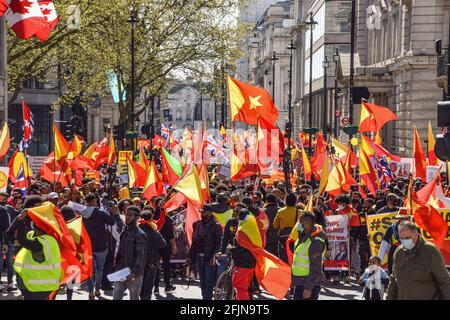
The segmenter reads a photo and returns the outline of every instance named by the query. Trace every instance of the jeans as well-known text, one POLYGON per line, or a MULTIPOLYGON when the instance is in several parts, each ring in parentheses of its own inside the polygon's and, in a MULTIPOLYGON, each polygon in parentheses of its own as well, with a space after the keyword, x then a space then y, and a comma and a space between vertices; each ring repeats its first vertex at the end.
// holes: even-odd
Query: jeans
POLYGON ((199 274, 201 291, 202 293, 203 300, 212 300, 212 295, 214 286, 215 272, 215 267, 210 265, 209 262, 204 260, 204 256, 196 255, 196 267, 199 274))
POLYGON ((130 292, 130 300, 139 300, 139 298, 143 282, 143 275, 142 275, 135 277, 134 281, 126 282, 118 281, 114 283, 113 301, 114 300, 122 300, 123 298, 124 292, 128 289, 130 292))
MULTIPOLYGON (((9 241, 8 246, 6 258, 7 278, 8 285, 13 283, 14 269, 13 265, 14 263, 14 243, 10 242, 9 241)), ((2 267, 4 262, 3 256, 2 254, 2 258, 0 260, 0 272, 2 267)), ((0 248, 2 247, 1 245, 0 248)))
POLYGON ((213 282, 217 283, 217 281, 220 275, 226 270, 227 266, 227 257, 226 255, 222 255, 224 256, 220 256, 217 260, 218 264, 216 271, 215 281, 213 282))
POLYGON ((154 286, 155 280, 156 271, 158 267, 154 265, 150 265, 145 267, 144 275, 143 279, 142 288, 140 294, 141 301, 142 300, 151 300, 152 292, 154 286))
POLYGON ((93 252, 93 276, 88 280, 88 284, 89 292, 93 293, 94 289, 94 284, 95 286, 95 290, 100 290, 103 272, 103 270, 108 250, 104 250, 106 251, 98 252, 93 252))
MULTIPOLYGON (((166 289, 170 288, 171 285, 170 280, 170 261, 171 251, 171 247, 170 245, 163 248, 159 250, 162 261, 162 266, 164 277, 165 287, 166 289)), ((155 280, 155 291, 160 289, 159 288, 160 274, 160 269, 159 267, 156 271, 155 280)))
POLYGON ((295 300, 318 300, 320 291, 321 290, 321 286, 316 286, 312 289, 311 293, 311 297, 308 299, 304 299, 303 296, 304 286, 302 285, 297 285, 299 286, 295 286, 294 299, 295 300))

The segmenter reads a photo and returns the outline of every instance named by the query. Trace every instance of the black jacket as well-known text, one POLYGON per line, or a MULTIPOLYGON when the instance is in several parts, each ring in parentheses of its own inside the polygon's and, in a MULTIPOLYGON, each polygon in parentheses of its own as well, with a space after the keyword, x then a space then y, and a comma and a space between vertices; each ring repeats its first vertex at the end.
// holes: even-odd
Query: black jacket
POLYGON ((6 243, 11 240, 7 239, 6 238, 6 232, 11 225, 15 218, 21 213, 12 207, 8 205, 4 206, 0 205, 0 243, 6 244, 6 243))
POLYGON ((143 275, 146 262, 146 235, 142 229, 138 226, 134 226, 130 227, 126 226, 120 235, 120 241, 118 253, 116 259, 115 270, 120 270, 124 268, 128 267, 135 276, 143 275))
POLYGON ((247 268, 254 268, 256 265, 256 260, 251 252, 247 249, 237 244, 236 245, 236 246, 230 249, 235 267, 247 268))
POLYGON ((233 246, 235 241, 235 235, 237 231, 239 220, 234 218, 228 221, 224 228, 222 239, 221 241, 220 252, 225 253, 226 249, 226 248, 229 244, 233 246))
POLYGON ((159 254, 159 250, 167 246, 167 243, 159 232, 146 224, 139 226, 146 235, 146 266, 156 266, 158 263, 160 255, 159 254))
POLYGON ((93 252, 100 252, 104 251, 108 249, 108 235, 106 231, 105 225, 114 225, 115 219, 98 208, 94 207, 89 213, 82 212, 83 219, 83 223, 89 236, 91 240, 93 252))
POLYGON ((222 235, 222 229, 220 225, 217 221, 213 215, 206 221, 201 220, 194 222, 193 227, 192 245, 189 251, 189 257, 192 263, 194 263, 197 254, 204 254, 204 260, 207 261, 211 260, 214 255, 219 252, 220 248, 221 241, 222 235))
POLYGON ((279 238, 277 230, 273 228, 273 222, 278 212, 279 208, 277 204, 267 204, 265 208, 264 207, 264 211, 268 218, 270 222, 269 227, 266 234, 266 245, 270 243, 278 243, 279 238))

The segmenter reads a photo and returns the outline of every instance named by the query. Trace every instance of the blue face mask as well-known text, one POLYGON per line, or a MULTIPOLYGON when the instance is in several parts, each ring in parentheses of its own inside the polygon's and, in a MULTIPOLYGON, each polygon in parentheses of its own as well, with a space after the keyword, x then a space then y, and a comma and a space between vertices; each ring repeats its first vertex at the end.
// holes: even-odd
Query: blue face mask
POLYGON ((413 239, 401 239, 401 242, 404 248, 408 250, 412 250, 414 248, 414 244, 412 240, 413 239))
POLYGON ((298 225, 298 232, 302 233, 304 230, 304 228, 302 224, 300 222, 298 225))

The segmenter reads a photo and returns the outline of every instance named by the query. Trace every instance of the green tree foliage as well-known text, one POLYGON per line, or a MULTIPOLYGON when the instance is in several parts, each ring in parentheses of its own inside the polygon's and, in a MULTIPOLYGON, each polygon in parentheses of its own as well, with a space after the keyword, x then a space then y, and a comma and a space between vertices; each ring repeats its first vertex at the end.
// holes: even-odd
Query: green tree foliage
MULTIPOLYGON (((9 86, 12 97, 11 101, 16 99, 21 89, 21 82, 31 77, 43 77, 51 71, 56 72, 62 84, 60 99, 54 103, 55 107, 65 104, 70 105, 77 99, 81 99, 81 104, 89 105, 95 98, 109 93, 108 72, 115 72, 120 82, 119 91, 131 92, 131 26, 129 22, 131 8, 135 9, 137 20, 135 27, 135 90, 138 102, 135 107, 137 115, 153 96, 163 93, 172 79, 180 77, 194 77, 205 83, 217 81, 216 67, 235 61, 240 54, 240 40, 250 27, 236 23, 239 8, 245 5, 245 0, 135 0, 133 5, 127 0, 62 0, 54 2, 61 20, 46 43, 33 39, 25 41, 19 39, 10 33, 8 39, 8 58, 9 86), (73 11, 68 6, 77 6, 80 11, 80 28, 74 30, 67 22, 73 20, 73 11)), ((119 105, 120 115, 120 122, 126 122, 129 129, 131 125, 130 112, 131 108, 130 99, 120 99, 119 105)))

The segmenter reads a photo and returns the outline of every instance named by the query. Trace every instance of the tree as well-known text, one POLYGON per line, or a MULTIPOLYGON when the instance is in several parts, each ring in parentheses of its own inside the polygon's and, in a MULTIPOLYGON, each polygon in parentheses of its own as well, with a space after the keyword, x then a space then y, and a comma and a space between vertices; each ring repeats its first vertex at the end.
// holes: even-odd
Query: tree
MULTIPOLYGON (((49 70, 57 68, 59 77, 64 85, 61 98, 55 102, 55 106, 70 105, 77 99, 86 106, 97 97, 109 93, 108 74, 113 73, 117 76, 119 82, 120 100, 118 104, 120 115, 119 123, 126 122, 127 130, 131 128, 131 107, 130 99, 124 99, 123 92, 131 92, 131 51, 130 44, 131 34, 129 1, 105 1, 79 0, 74 3, 67 0, 62 0, 55 3, 60 17, 60 22, 46 43, 40 43, 36 40, 22 41, 10 34, 8 39, 9 85, 14 100, 20 91, 20 83, 27 78, 45 75, 49 70), (80 29, 70 29, 65 22, 68 18, 68 7, 75 4, 80 8, 81 14, 80 29)), ((195 76, 209 83, 214 76, 214 66, 221 63, 235 60, 239 55, 239 41, 249 27, 236 23, 235 17, 238 9, 244 5, 245 0, 135 0, 133 8, 138 20, 135 26, 135 53, 136 59, 135 70, 136 116, 140 113, 153 97, 164 92, 170 80, 181 76, 195 76)))

